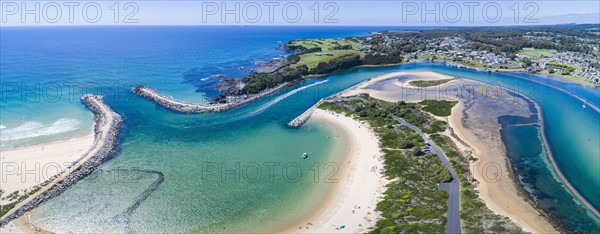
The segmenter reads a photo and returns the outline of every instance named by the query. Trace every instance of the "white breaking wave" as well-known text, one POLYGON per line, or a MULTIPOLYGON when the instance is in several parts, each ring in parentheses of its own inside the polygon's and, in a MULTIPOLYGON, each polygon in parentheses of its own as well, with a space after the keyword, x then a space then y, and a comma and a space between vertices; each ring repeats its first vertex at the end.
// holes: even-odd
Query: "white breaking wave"
POLYGON ((291 96, 305 89, 324 83, 329 81, 328 80, 324 80, 322 81, 316 82, 312 84, 295 89, 278 97, 271 101, 258 108, 253 112, 249 115, 252 116, 258 114, 275 104, 285 99, 286 98, 291 96))
POLYGON ((5 129, 6 127, 7 126, 1 125, 0 124, 0 129, 5 129))
POLYGON ((56 134, 75 130, 79 128, 80 121, 73 119, 62 118, 49 125, 45 125, 39 122, 34 121, 30 121, 26 122, 19 126, 12 128, 6 128, 6 126, 2 126, 0 133, 0 140, 4 141, 11 140, 23 139, 56 134))

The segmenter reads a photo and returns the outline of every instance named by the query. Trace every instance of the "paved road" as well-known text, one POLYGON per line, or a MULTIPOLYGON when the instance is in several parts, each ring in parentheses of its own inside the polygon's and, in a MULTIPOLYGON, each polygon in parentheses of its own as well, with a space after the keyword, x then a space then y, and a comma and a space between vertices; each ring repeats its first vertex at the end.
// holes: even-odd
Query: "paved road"
POLYGON ((395 116, 391 117, 400 124, 404 125, 418 133, 426 142, 430 143, 431 147, 431 152, 437 155, 441 161, 444 166, 448 169, 453 179, 450 183, 443 183, 438 185, 439 189, 448 192, 449 196, 447 214, 446 233, 450 233, 453 234, 457 233, 461 233, 460 212, 460 188, 457 176, 450 164, 446 155, 439 148, 433 141, 429 140, 428 135, 415 126, 410 124, 406 122, 402 119, 395 116))

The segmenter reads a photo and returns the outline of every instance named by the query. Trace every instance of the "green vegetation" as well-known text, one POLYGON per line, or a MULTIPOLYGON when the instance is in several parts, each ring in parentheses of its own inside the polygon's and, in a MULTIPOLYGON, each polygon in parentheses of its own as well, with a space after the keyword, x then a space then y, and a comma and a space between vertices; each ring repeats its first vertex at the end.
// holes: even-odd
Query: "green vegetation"
POLYGON ((564 71, 560 74, 566 76, 571 74, 575 69, 575 67, 564 64, 554 63, 547 63, 546 66, 549 66, 555 68, 562 68, 564 71))
POLYGON ((507 218, 496 214, 489 210, 479 197, 478 192, 475 188, 475 181, 472 177, 469 170, 469 160, 476 160, 469 155, 461 155, 451 139, 446 136, 434 134, 429 137, 434 141, 448 157, 452 167, 457 174, 461 189, 460 196, 460 208, 462 229, 464 233, 522 233, 519 227, 514 224, 507 218))
MULTIPOLYGON (((406 121, 422 129, 434 125, 436 121, 430 116, 422 112, 419 108, 436 108, 434 112, 441 111, 444 115, 449 113, 451 108, 457 102, 443 101, 425 101, 418 104, 401 102, 391 103, 375 99, 364 94, 338 102, 326 102, 321 104, 319 108, 346 114, 358 120, 368 122, 379 138, 381 147, 384 148, 385 165, 384 172, 385 176, 392 180, 388 185, 382 201, 378 203, 377 210, 381 211, 381 217, 370 231, 372 233, 397 233, 402 232, 419 233, 441 233, 445 231, 447 200, 447 193, 438 190, 437 184, 451 180, 450 174, 435 155, 422 153, 420 149, 424 144, 423 140, 413 131, 396 123, 391 117, 393 115, 402 118, 406 121)), ((444 151, 457 174, 460 185, 461 222, 464 233, 522 233, 521 229, 505 217, 495 214, 489 210, 479 197, 475 187, 476 182, 472 177, 469 170, 470 161, 477 160, 469 155, 461 155, 451 139, 446 136, 433 134, 429 137, 444 151)), ((445 131, 447 127, 444 121, 444 125, 438 129, 432 130, 432 133, 445 131)))
POLYGON ((302 78, 306 75, 317 74, 324 74, 343 69, 361 65, 363 63, 362 59, 363 53, 357 50, 360 47, 356 43, 343 39, 309 39, 305 40, 294 40, 285 45, 284 49, 298 52, 287 57, 287 64, 280 69, 270 73, 254 73, 243 78, 244 85, 240 92, 243 94, 255 94, 260 92, 265 89, 272 88, 284 82, 293 82, 302 78))
POLYGON ((557 53, 557 51, 553 49, 544 49, 528 48, 524 48, 517 52, 520 55, 518 56, 523 56, 531 58, 539 58, 543 56, 544 57, 551 57, 557 53))
MULTIPOLYGON (((240 91, 241 94, 255 94, 265 89, 274 87, 282 83, 296 81, 307 75, 317 75, 330 73, 339 70, 367 64, 386 64, 399 63, 404 60, 399 55, 399 51, 392 53, 384 53, 380 51, 375 53, 366 55, 360 51, 361 45, 348 39, 307 39, 305 40, 294 40, 283 46, 284 49, 297 52, 295 54, 288 56, 286 65, 276 71, 269 73, 254 73, 243 78, 244 87, 240 91)), ((229 87, 233 85, 221 85, 229 87)), ((218 98, 223 100, 223 97, 218 98)))
POLYGON ((410 81, 409 84, 413 86, 420 87, 428 87, 435 86, 439 85, 444 84, 453 80, 455 79, 443 79, 441 80, 418 80, 410 81))
POLYGON ((322 51, 329 51, 334 50, 340 47, 348 48, 346 47, 349 46, 353 49, 357 50, 361 47, 359 45, 353 42, 343 39, 335 39, 330 38, 326 39, 312 39, 294 40, 290 41, 287 45, 285 45, 286 49, 291 50, 300 50, 300 51, 313 48, 321 48, 322 51))
POLYGON ((0 217, 3 216, 11 210, 18 202, 13 202, 8 204, 2 205, 0 205, 0 217))
POLYGON ((383 149, 385 162, 384 175, 393 181, 388 184, 382 201, 377 204, 377 210, 381 211, 381 218, 370 232, 376 233, 420 232, 425 233, 440 233, 445 231, 446 216, 448 197, 447 193, 438 189, 438 183, 448 182, 452 179, 450 173, 442 164, 438 157, 432 154, 425 154, 420 150, 425 144, 422 138, 415 132, 407 127, 398 125, 391 117, 393 114, 419 126, 425 126, 434 125, 435 120, 418 109, 418 105, 401 102, 391 103, 371 98, 367 95, 362 95, 345 101, 322 103, 319 108, 345 114, 359 120, 368 122, 380 139, 380 144, 383 149))
MULTIPOLYGON (((345 39, 307 39, 303 40, 294 40, 289 42, 284 48, 288 50, 298 51, 298 59, 294 57, 293 59, 294 63, 289 62, 295 66, 306 66, 310 69, 314 69, 321 63, 327 63, 334 59, 337 59, 344 56, 353 55, 357 55, 360 57, 364 57, 363 53, 359 51, 360 47, 357 43, 352 42, 345 39)), ((315 72, 315 74, 320 74, 322 73, 315 72)))
POLYGON ((343 56, 352 55, 362 56, 362 53, 354 50, 335 50, 337 51, 323 52, 319 52, 303 54, 300 55, 300 61, 293 65, 297 66, 301 66, 305 65, 310 69, 317 67, 319 63, 326 63, 331 60, 339 58, 343 56))
POLYGON ((20 194, 21 191, 15 191, 5 197, 3 197, 4 191, 0 189, 0 195, 2 201, 7 200, 11 203, 3 204, 5 205, 0 205, 0 217, 4 216, 7 213, 12 209, 20 202, 21 202, 38 191, 43 185, 43 184, 34 187, 28 190, 23 190, 23 194, 20 194))
POLYGON ((300 57, 299 55, 295 54, 288 56, 287 59, 290 65, 291 64, 295 64, 299 62, 301 58, 300 57))
POLYGON ((327 62, 319 62, 317 66, 311 69, 310 68, 310 72, 314 74, 323 74, 332 72, 336 70, 349 68, 363 64, 360 58, 360 55, 353 53, 345 55, 341 56, 331 59, 327 62))
POLYGON ((420 104, 424 106, 422 110, 432 113, 434 115, 444 117, 449 116, 451 113, 451 109, 458 103, 457 101, 435 100, 425 100, 419 103, 420 104))
POLYGON ((400 56, 400 52, 396 50, 396 51, 391 52, 386 54, 380 53, 372 54, 368 54, 364 56, 364 64, 371 65, 397 64, 403 62, 403 57, 400 56))
POLYGON ((293 68, 287 68, 280 72, 266 73, 255 73, 247 76, 243 78, 244 86, 241 93, 253 94, 258 93, 265 89, 274 87, 282 83, 294 81, 301 78, 303 75, 308 74, 308 70, 305 65, 301 67, 293 68))
MULTIPOLYGON (((254 74, 244 77, 244 83, 248 83, 245 88, 229 93, 240 94, 252 94, 285 82, 294 82, 309 75, 320 75, 360 65, 382 65, 397 64, 417 59, 437 61, 455 62, 466 66, 485 69, 489 71, 501 69, 520 69, 527 68, 533 73, 549 72, 541 70, 539 66, 547 61, 539 57, 555 57, 559 54, 570 56, 571 53, 583 55, 592 53, 599 46, 594 41, 596 35, 589 25, 570 25, 568 26, 501 27, 454 28, 405 31, 387 31, 366 36, 332 39, 313 39, 293 40, 282 46, 285 50, 296 52, 281 63, 277 63, 278 68, 273 73, 264 75, 254 74), (553 40, 538 40, 543 37, 553 38, 553 40), (281 74, 285 69, 288 75, 281 74), (580 43, 587 40, 591 43, 580 43)), ((592 86, 599 80, 589 77, 592 72, 582 73, 578 75, 572 72, 576 69, 600 67, 596 60, 592 59, 592 63, 586 62, 583 66, 567 67, 556 74, 579 83, 592 86)), ((425 87, 440 84, 445 81, 416 81, 411 83, 416 86, 425 87)), ((242 87, 234 84, 226 87, 242 87)), ((560 70, 554 67, 554 71, 560 70)))
POLYGON ((387 185, 387 189, 384 195, 384 199, 377 204, 377 210, 381 211, 381 217, 370 232, 373 233, 389 233, 410 232, 433 233, 443 233, 445 229, 448 196, 446 192, 438 190, 437 184, 447 180, 443 175, 450 175, 435 155, 417 156, 413 156, 402 151, 398 150, 384 150, 385 163, 384 174, 390 179, 395 179, 387 185), (445 169, 440 171, 440 168, 445 169))

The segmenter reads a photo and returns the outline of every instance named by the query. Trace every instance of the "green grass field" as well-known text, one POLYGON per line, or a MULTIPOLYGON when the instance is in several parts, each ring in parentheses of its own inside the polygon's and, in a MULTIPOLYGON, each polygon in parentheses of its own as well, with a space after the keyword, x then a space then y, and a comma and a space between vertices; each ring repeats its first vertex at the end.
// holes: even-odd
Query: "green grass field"
POLYGON ((561 72, 557 72, 553 74, 550 74, 548 70, 541 70, 543 71, 539 73, 542 74, 547 74, 552 75, 569 80, 575 83, 576 83, 592 87, 595 87, 595 84, 586 80, 582 77, 574 75, 563 75, 559 73, 561 72))
POLYGON ((340 57, 344 55, 353 54, 360 54, 362 58, 363 56, 364 58, 364 53, 354 50, 331 50, 333 51, 323 52, 317 52, 305 54, 300 55, 301 60, 297 63, 293 65, 296 66, 300 66, 305 65, 310 69, 315 67, 321 62, 327 62, 331 60, 332 59, 340 57))
POLYGON ((322 52, 326 52, 331 50, 336 46, 340 46, 351 45, 353 50, 358 50, 361 46, 357 44, 344 39, 333 39, 329 38, 327 39, 315 39, 295 40, 290 42, 290 45, 297 46, 301 46, 306 48, 307 49, 315 48, 316 47, 320 47, 322 50, 322 52))
POLYGON ((541 49, 527 48, 523 48, 518 54, 520 55, 518 56, 523 56, 533 58, 540 58, 543 54, 543 56, 550 57, 554 56, 557 52, 556 50, 541 49))
POLYGON ((321 62, 327 62, 332 59, 347 55, 356 53, 363 57, 365 57, 363 53, 359 51, 360 45, 350 41, 343 39, 308 39, 304 40, 297 40, 290 42, 291 45, 296 46, 301 46, 307 49, 316 48, 321 48, 321 52, 316 52, 304 54, 300 55, 300 59, 297 63, 293 64, 293 67, 297 67, 299 66, 306 65, 309 69, 314 68, 321 62), (332 49, 337 46, 345 46, 347 45, 351 45, 353 49, 339 50, 332 49))

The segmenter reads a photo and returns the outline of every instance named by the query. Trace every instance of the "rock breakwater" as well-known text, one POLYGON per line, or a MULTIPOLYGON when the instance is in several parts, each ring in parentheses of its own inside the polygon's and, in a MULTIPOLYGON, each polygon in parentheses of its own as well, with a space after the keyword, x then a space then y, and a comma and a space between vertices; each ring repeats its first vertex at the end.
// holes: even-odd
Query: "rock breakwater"
POLYGON ((180 101, 168 96, 163 95, 152 89, 141 85, 134 87, 132 90, 135 94, 150 100, 168 109, 185 113, 198 113, 221 112, 229 110, 249 103, 274 93, 290 84, 286 82, 272 88, 266 89, 256 94, 234 96, 227 98, 230 100, 226 103, 208 104, 196 104, 180 101))
POLYGON ((95 137, 94 143, 88 152, 80 160, 81 164, 76 163, 72 168, 74 170, 67 170, 57 177, 51 182, 29 197, 17 205, 0 220, 0 227, 3 227, 13 220, 19 217, 43 203, 45 201, 62 193, 69 187, 95 170, 103 161, 112 156, 116 153, 118 136, 122 126, 122 117, 113 111, 103 102, 102 97, 88 94, 81 98, 86 107, 94 113, 95 117, 94 131, 95 137))
POLYGON ((325 99, 322 99, 314 105, 298 116, 292 120, 287 124, 288 127, 293 128, 298 128, 302 126, 312 115, 314 111, 324 100, 325 99))

